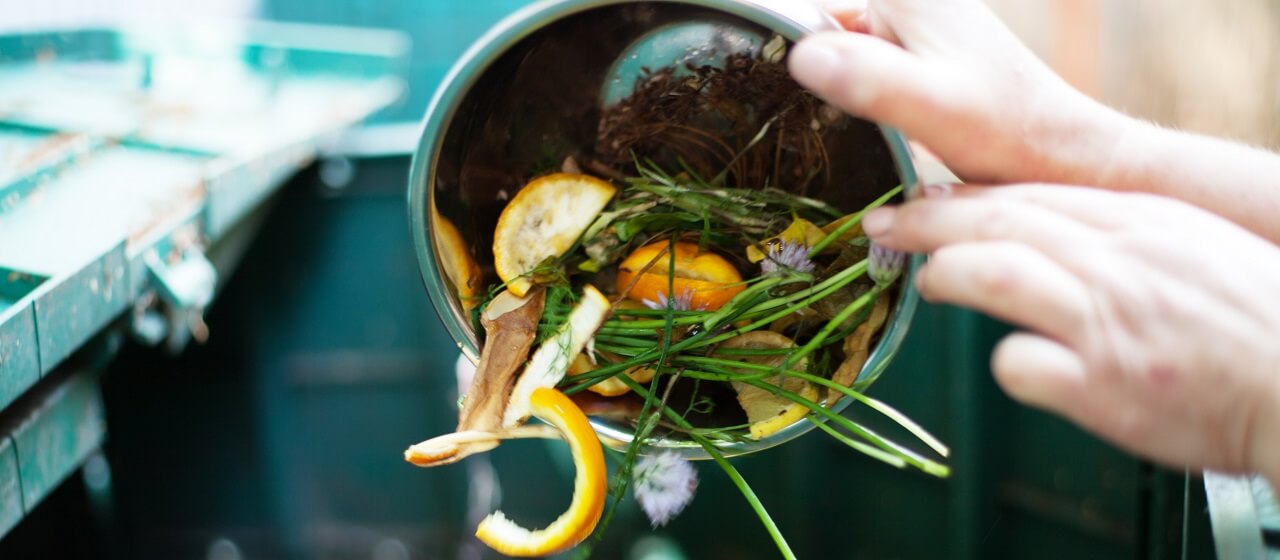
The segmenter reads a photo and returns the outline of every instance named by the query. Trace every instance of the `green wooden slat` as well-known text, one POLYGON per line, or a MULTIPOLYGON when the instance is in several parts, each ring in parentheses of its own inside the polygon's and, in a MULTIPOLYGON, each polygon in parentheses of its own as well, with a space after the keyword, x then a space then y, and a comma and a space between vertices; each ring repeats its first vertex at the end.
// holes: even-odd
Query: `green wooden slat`
POLYGON ((106 432, 104 412, 95 374, 86 371, 73 374, 41 400, 12 435, 15 442, 25 508, 28 513, 54 488, 80 465, 102 443, 106 432))
POLYGON ((24 391, 36 382, 41 375, 37 335, 32 295, 48 278, 11 269, 0 268, 0 410, 9 405, 24 391))
POLYGON ((38 380, 41 373, 40 368, 34 312, 28 300, 0 312, 0 409, 6 407, 38 380))
POLYGON ((206 207, 206 236, 216 239, 225 234, 245 216, 272 194, 278 186, 298 169, 311 161, 315 155, 314 147, 304 144, 293 144, 240 160, 224 159, 211 166, 204 179, 208 195, 206 207))
POLYGON ((74 164, 78 158, 103 145, 102 140, 83 135, 29 127, 7 123, 0 123, 0 214, 18 206, 25 198, 56 178, 60 171, 74 164))
POLYGON ((18 464, 14 445, 10 437, 4 436, 0 441, 0 538, 15 526, 22 519, 24 512, 21 490, 18 464))
POLYGON ((125 310, 129 300, 125 246, 121 244, 78 272, 51 287, 48 292, 39 296, 35 303, 35 315, 39 340, 40 362, 43 372, 47 373, 125 310))

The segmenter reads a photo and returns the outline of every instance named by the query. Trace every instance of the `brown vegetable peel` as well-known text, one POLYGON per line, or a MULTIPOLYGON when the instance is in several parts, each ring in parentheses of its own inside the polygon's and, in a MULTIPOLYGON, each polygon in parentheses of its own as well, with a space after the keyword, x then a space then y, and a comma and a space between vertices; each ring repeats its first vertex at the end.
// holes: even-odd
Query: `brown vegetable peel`
POLYGON ((522 298, 505 291, 493 299, 481 315, 481 323, 487 335, 474 378, 464 398, 456 431, 416 444, 405 451, 405 459, 418 466, 428 467, 452 464, 470 455, 491 450, 503 439, 520 436, 502 428, 503 418, 518 375, 528 356, 535 338, 545 302, 545 290, 535 289, 522 298))
POLYGON ((486 333, 486 339, 474 379, 463 401, 463 406, 459 413, 458 431, 475 430, 495 430, 501 428, 509 397, 534 341, 545 303, 545 290, 538 289, 521 298, 505 291, 496 297, 481 316, 481 323, 486 333))
POLYGON ((405 460, 417 466, 424 467, 441 466, 454 463, 471 454, 489 450, 497 446, 501 440, 537 438, 546 439, 561 439, 561 433, 553 427, 544 425, 531 425, 493 431, 470 430, 451 433, 436 437, 411 446, 404 452, 405 460))
POLYGON ((530 397, 537 388, 553 388, 564 376, 570 364, 583 350, 611 311, 611 302, 593 286, 587 284, 579 301, 564 324, 530 356, 545 302, 545 291, 539 288, 520 298, 506 291, 493 300, 482 315, 481 322, 486 331, 486 341, 475 376, 463 402, 456 431, 416 444, 405 451, 405 460, 418 466, 429 467, 452 464, 470 455, 495 449, 503 439, 534 437, 558 437, 543 429, 523 426, 530 415, 530 397))

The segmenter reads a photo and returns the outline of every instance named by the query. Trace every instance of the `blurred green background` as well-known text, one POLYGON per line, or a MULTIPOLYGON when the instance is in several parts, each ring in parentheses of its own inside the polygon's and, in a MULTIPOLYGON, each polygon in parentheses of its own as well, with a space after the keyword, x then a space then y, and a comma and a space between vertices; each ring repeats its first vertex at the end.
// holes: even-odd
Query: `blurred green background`
MULTIPOLYGON (((107 492, 73 477, 0 544, 0 558, 371 558, 379 560, 495 557, 475 542, 467 512, 469 481, 485 467, 475 461, 428 471, 411 468, 399 456, 406 444, 449 430, 455 421, 454 348, 430 307, 418 273, 404 206, 409 156, 389 155, 324 160, 292 181, 268 214, 251 249, 208 314, 211 340, 172 358, 128 345, 103 379, 110 432, 105 454, 113 481, 107 492)), ((736 461, 801 558, 898 559, 937 558, 1205 558, 1209 549, 1202 485, 1138 461, 1054 418, 1012 403, 998 391, 986 367, 990 348, 1008 328, 967 312, 925 305, 898 362, 872 389, 873 395, 898 407, 953 446, 953 479, 942 481, 875 463, 816 433, 774 451, 736 461)), ((268 19, 401 29, 414 38, 409 95, 379 119, 383 123, 416 121, 439 79, 471 40, 523 1, 415 2, 266 0, 259 10, 268 19)), ((701 486, 691 508, 667 528, 654 531, 629 500, 597 550, 597 558, 745 559, 777 557, 776 549, 738 493, 714 465, 700 464, 701 486)), ((567 504, 572 477, 567 460, 556 446, 528 442, 505 445, 491 455, 505 510, 527 524, 546 523, 567 504)))

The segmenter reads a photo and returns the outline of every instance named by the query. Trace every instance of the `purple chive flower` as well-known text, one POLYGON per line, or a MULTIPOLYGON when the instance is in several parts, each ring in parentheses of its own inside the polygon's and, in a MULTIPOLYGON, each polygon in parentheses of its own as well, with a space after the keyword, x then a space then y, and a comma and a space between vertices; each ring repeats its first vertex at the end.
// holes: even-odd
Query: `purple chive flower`
MULTIPOLYGON (((675 311, 694 311, 692 302, 694 294, 691 288, 686 287, 682 292, 675 297, 674 302, 672 306, 675 311)), ((666 310, 669 304, 668 295, 664 292, 657 293, 657 301, 646 299, 642 300, 642 304, 650 309, 657 310, 666 310)), ((705 304, 699 306, 696 310, 701 311, 705 306, 705 304)))
POLYGON ((639 460, 633 472, 634 493, 637 500, 655 528, 665 525, 682 511, 692 499, 698 484, 697 472, 691 462, 671 450, 655 455, 645 456, 639 460))
POLYGON ((792 270, 806 273, 814 271, 814 265, 808 256, 809 247, 803 244, 789 241, 784 241, 770 245, 764 259, 761 263, 762 271, 765 275, 773 274, 780 270, 792 270))
POLYGON ((906 254, 895 250, 889 249, 872 242, 870 249, 868 260, 867 275, 879 286, 885 286, 896 280, 901 274, 906 262, 906 254))

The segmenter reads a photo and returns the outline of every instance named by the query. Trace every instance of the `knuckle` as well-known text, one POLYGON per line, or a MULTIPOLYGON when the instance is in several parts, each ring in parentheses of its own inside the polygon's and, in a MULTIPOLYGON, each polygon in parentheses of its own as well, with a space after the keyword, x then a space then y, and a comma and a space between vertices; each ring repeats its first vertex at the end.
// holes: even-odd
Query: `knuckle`
POLYGON ((973 273, 973 281, 976 289, 985 294, 990 295, 1008 294, 1019 289, 1023 286, 1025 274, 1022 268, 1016 265, 1020 253, 1026 251, 1022 246, 1012 243, 999 245, 997 255, 987 259, 981 266, 975 266, 973 273))
POLYGON ((931 279, 950 274, 952 270, 956 267, 958 263, 963 262, 963 254, 964 250, 963 246, 952 245, 948 245, 936 249, 930 256, 926 267, 923 268, 923 274, 931 279))
POLYGON ((885 93, 886 88, 877 80, 851 80, 843 80, 842 91, 842 97, 851 109, 857 112, 872 115, 881 115, 889 112, 897 101, 895 97, 885 93))
POLYGON ((986 266, 979 267, 975 272, 975 287, 984 294, 993 295, 1005 294, 1017 290, 1021 285, 1021 274, 1018 268, 1010 266, 1006 261, 994 260, 986 266))
POLYGON ((1011 231, 1014 211, 1010 205, 1001 201, 989 204, 982 210, 976 228, 976 238, 987 241, 1005 239, 1011 231))
POLYGON ((937 207, 932 200, 914 200, 900 206, 894 217, 893 232, 895 236, 900 236, 905 239, 916 240, 926 239, 926 236, 932 233, 927 224, 934 223, 937 207))
MULTIPOLYGON (((883 80, 864 79, 865 76, 878 73, 874 60, 868 58, 857 49, 850 49, 848 44, 843 44, 837 51, 843 70, 830 76, 825 86, 828 90, 829 100, 845 109, 856 113, 877 114, 887 108, 887 104, 894 102, 894 96, 888 95, 883 80)), ((846 42, 853 38, 845 37, 846 42)))
POLYGON ((922 281, 918 287, 921 294, 931 301, 941 298, 954 297, 968 302, 989 301, 1021 288, 1025 280, 1025 274, 1010 257, 1012 251, 1020 250, 1015 246, 1001 247, 993 252, 990 247, 961 244, 942 247, 934 252, 927 266, 921 269, 922 281))

